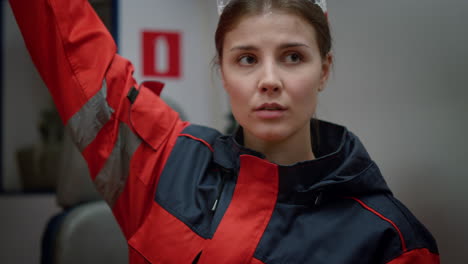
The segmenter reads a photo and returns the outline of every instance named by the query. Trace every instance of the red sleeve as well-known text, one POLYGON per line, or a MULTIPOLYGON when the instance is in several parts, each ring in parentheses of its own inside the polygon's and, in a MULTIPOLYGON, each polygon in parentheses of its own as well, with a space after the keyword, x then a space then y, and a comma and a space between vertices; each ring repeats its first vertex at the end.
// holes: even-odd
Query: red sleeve
POLYGON ((90 5, 87 0, 10 0, 11 6, 34 64, 52 95, 54 101, 67 130, 87 161, 91 176, 98 190, 111 206, 118 221, 127 237, 131 235, 141 223, 151 203, 157 179, 179 131, 186 125, 179 119, 178 114, 166 105, 150 85, 138 86, 132 76, 134 67, 128 60, 116 54, 116 46, 111 36, 90 5), (127 97, 130 91, 137 91, 138 96, 133 97, 132 104, 127 97))
POLYGON ((422 249, 416 249, 409 251, 406 252, 398 257, 387 263, 388 264, 440 264, 440 259, 438 254, 435 254, 424 248, 422 249))
POLYGON ((65 1, 43 0, 10 0, 11 6, 32 59, 36 67, 51 93, 64 123, 68 121, 88 100, 100 90, 103 78, 116 52, 116 46, 112 38, 88 2, 84 0, 65 1))

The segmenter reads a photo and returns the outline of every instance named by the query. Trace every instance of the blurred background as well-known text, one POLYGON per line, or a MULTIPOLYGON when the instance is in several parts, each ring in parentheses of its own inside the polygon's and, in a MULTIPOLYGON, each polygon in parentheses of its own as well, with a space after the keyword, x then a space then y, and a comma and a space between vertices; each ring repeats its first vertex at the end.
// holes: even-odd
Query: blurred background
MULTIPOLYGON (((468 193, 465 189, 468 184, 468 141, 465 135, 468 128, 468 48, 468 1, 452 0, 407 1, 403 0, 382 1, 362 0, 345 1, 328 0, 329 18, 334 39, 335 66, 333 74, 326 90, 321 94, 317 116, 322 119, 342 124, 358 135, 381 170, 394 193, 424 224, 432 233, 438 242, 442 264, 468 264, 468 256, 464 251, 468 242, 468 193)), ((0 75, 1 79, 0 124, 1 130, 0 213, 0 263, 40 263, 42 241, 47 225, 53 217, 73 207, 98 198, 91 190, 82 197, 76 193, 77 186, 88 185, 86 168, 65 137, 48 93, 30 60, 7 1, 0 0, 0 75), (76 180, 63 184, 70 175, 84 180, 77 185, 76 180)), ((190 121, 226 131, 231 124, 228 101, 211 61, 215 53, 213 37, 218 17, 215 0, 140 0, 92 0, 91 2, 118 42, 120 54, 131 60, 135 66, 135 77, 138 81, 161 80, 167 84, 162 96, 190 121), (164 55, 173 52, 179 54, 179 59, 164 55)))

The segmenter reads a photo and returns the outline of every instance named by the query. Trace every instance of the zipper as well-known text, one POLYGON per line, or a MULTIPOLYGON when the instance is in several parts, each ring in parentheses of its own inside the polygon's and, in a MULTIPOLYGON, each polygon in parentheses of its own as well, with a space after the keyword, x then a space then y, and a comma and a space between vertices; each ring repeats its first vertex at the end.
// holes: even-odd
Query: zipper
POLYGON ((230 172, 230 171, 224 168, 221 168, 221 181, 219 189, 218 187, 218 192, 215 200, 211 208, 211 212, 215 212, 218 207, 219 203, 219 201, 223 192, 226 180, 225 174, 231 173, 230 172))

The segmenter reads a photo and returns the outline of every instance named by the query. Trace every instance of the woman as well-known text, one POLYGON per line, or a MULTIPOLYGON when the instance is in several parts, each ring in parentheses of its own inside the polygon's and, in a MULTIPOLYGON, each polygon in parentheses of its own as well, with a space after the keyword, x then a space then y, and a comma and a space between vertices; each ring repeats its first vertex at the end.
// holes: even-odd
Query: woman
POLYGON ((317 3, 307 0, 232 0, 222 11, 215 38, 223 84, 230 97, 233 113, 241 128, 232 136, 223 136, 215 130, 183 122, 158 96, 163 86, 158 83, 144 83, 138 86, 131 76, 133 69, 128 61, 116 54, 114 42, 86 1, 11 0, 11 4, 34 62, 52 94, 62 118, 88 163, 91 175, 98 189, 109 204, 129 243, 130 263, 263 263, 274 264, 297 263, 392 263, 439 263, 436 244, 431 235, 400 202, 393 197, 378 169, 356 137, 344 127, 321 121, 311 121, 315 113, 317 94, 325 88, 332 64, 331 41, 326 15, 317 3))

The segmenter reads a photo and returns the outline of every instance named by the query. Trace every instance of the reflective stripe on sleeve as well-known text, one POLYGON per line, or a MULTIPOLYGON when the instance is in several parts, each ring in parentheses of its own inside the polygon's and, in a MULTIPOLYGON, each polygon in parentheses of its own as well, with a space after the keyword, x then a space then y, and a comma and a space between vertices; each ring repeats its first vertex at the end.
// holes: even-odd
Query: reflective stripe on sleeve
POLYGON ((109 106, 106 99, 107 95, 107 85, 105 80, 104 80, 100 91, 94 96, 76 113, 71 117, 67 124, 65 129, 71 136, 74 142, 81 152, 92 142, 102 127, 109 121, 114 110, 109 106))
POLYGON ((129 174, 129 169, 131 158, 141 143, 141 139, 133 133, 127 125, 123 123, 120 123, 118 137, 113 149, 103 168, 96 177, 94 182, 98 191, 99 191, 108 204, 112 207, 114 203, 120 194, 122 192, 129 174))

